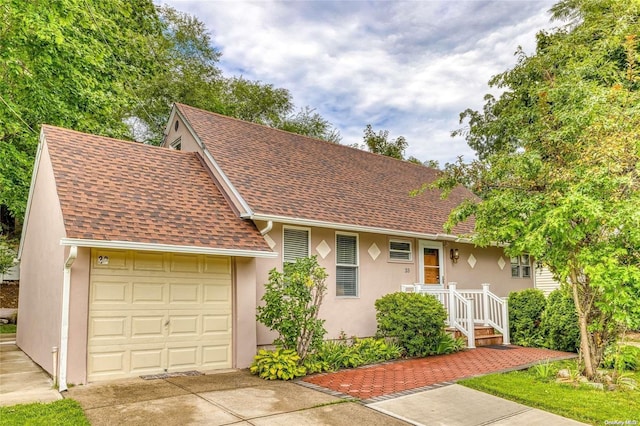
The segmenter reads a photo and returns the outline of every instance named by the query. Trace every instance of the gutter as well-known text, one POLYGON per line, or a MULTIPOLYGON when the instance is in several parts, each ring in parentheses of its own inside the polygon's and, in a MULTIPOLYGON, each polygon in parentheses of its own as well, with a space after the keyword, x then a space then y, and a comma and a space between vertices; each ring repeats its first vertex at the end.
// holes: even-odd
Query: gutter
POLYGON ((58 380, 60 392, 67 390, 67 369, 68 347, 69 321, 70 292, 71 276, 71 267, 77 257, 77 246, 71 246, 70 248, 69 255, 65 262, 64 267, 63 289, 62 298, 61 332, 61 336, 59 352, 59 376, 58 380))
POLYGON ((273 226, 273 221, 271 220, 269 220, 265 228, 259 231, 261 234, 263 236, 270 232, 272 230, 273 226))

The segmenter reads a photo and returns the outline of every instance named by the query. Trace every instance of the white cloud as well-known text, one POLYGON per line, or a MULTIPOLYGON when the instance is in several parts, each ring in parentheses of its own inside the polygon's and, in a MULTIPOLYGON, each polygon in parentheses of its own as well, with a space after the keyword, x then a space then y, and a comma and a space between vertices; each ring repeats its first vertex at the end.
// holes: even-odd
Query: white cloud
POLYGON ((194 14, 212 30, 214 43, 223 53, 220 65, 226 73, 264 81, 290 90, 297 106, 311 105, 342 132, 344 144, 361 143, 365 124, 372 124, 375 130, 389 129, 392 139, 402 134, 409 142, 408 154, 424 160, 452 161, 460 154, 468 158, 473 154, 463 139, 451 139, 450 132, 458 127, 458 114, 466 108, 482 108, 484 94, 490 91, 487 82, 491 76, 504 71, 515 64, 514 52, 520 44, 528 53, 535 48, 535 34, 539 29, 551 27, 547 11, 554 2, 550 0, 526 1, 442 1, 398 2, 314 1, 214 2, 181 0, 166 2, 179 10, 194 14))

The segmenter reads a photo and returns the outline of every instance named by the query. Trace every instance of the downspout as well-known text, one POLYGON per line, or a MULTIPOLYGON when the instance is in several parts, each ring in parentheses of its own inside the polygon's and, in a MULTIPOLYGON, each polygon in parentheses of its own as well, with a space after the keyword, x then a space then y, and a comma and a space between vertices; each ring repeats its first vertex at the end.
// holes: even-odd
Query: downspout
POLYGON ((64 276, 63 283, 62 304, 61 327, 61 338, 59 352, 59 391, 62 392, 67 390, 67 366, 68 344, 69 322, 70 291, 71 277, 71 267, 77 257, 77 246, 71 246, 68 258, 66 260, 64 266, 64 276))
POLYGON ((263 237, 265 235, 271 231, 273 227, 273 221, 271 220, 269 220, 265 228, 259 231, 263 237))

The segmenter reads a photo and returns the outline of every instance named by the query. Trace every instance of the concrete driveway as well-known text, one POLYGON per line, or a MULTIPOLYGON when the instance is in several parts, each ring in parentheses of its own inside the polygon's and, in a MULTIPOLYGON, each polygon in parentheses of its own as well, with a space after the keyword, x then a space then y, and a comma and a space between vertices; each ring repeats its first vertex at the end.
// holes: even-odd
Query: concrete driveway
POLYGON ((356 424, 377 425, 404 425, 408 423, 367 407, 353 400, 346 400, 307 388, 291 382, 268 382, 251 375, 244 370, 206 375, 149 380, 137 379, 74 387, 65 392, 65 398, 72 398, 79 402, 92 425, 150 425, 154 424, 171 425, 226 425, 230 424, 247 425, 352 425, 356 424))

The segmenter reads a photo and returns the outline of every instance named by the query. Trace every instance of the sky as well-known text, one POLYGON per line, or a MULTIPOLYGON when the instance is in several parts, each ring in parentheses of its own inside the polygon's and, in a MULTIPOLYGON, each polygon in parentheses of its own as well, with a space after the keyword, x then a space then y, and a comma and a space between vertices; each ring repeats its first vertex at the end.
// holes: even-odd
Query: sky
POLYGON ((374 131, 388 130, 391 140, 404 135, 409 145, 405 154, 426 161, 453 162, 460 154, 468 161, 475 155, 462 137, 451 138, 451 131, 460 128, 459 114, 467 108, 481 110, 485 93, 500 94, 500 89, 488 87, 490 78, 511 68, 516 64, 515 52, 520 45, 527 54, 535 52, 535 33, 556 27, 548 12, 556 0, 440 1, 251 1, 163 0, 165 4, 193 15, 206 24, 215 45, 222 53, 219 65, 225 74, 256 80, 289 90, 297 107, 311 106, 339 130, 344 144, 362 144, 365 125, 372 124, 374 131))

